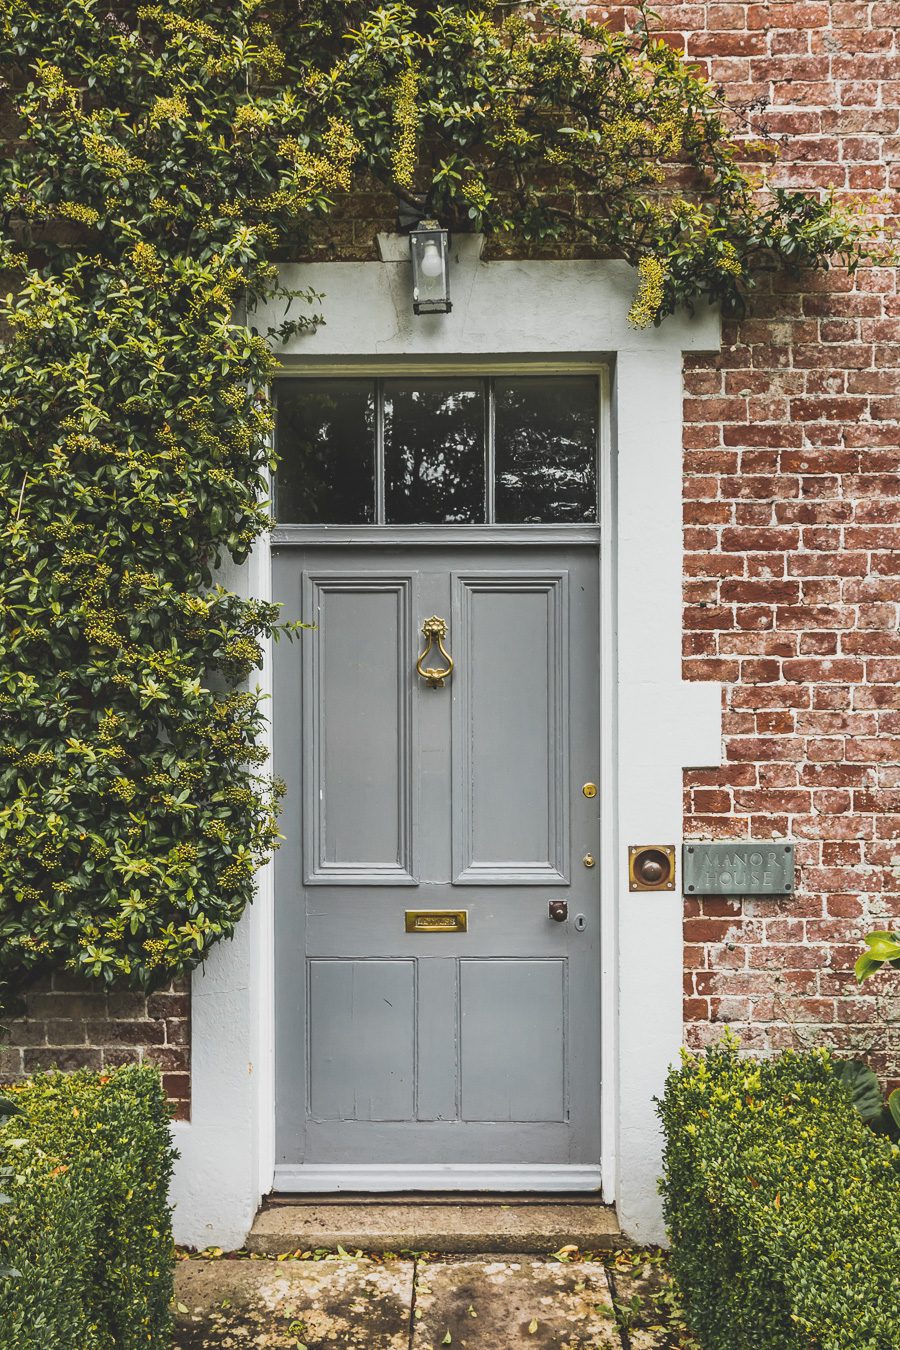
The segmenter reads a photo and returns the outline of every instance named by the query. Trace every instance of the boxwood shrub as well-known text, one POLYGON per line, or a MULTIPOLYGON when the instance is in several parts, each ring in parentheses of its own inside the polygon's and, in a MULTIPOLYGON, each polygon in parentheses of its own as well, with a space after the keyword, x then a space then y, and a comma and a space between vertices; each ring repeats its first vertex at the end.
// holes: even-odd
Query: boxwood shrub
POLYGON ((0 1350, 170 1350, 173 1249, 167 1191, 173 1162, 168 1113, 158 1074, 150 1068, 125 1067, 108 1074, 47 1074, 3 1090, 22 1108, 0 1127, 0 1165, 11 1169, 2 1186, 10 1201, 0 1209, 0 1267, 14 1267, 15 1275, 0 1280, 0 1350))
POLYGON ((896 1350, 900 1345, 900 1171, 897 1148, 867 1128, 835 1075, 828 1052, 791 1053, 763 1062, 742 1058, 730 1041, 699 1056, 684 1055, 681 1068, 671 1072, 660 1108, 666 1134, 663 1194, 675 1276, 685 1304, 688 1321, 704 1350, 896 1350))

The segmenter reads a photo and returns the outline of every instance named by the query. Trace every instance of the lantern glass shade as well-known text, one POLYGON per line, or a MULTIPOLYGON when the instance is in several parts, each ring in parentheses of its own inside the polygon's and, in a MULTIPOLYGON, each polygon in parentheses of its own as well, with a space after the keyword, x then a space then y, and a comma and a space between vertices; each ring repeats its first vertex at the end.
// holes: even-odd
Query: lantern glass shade
POLYGON ((415 314, 448 313, 452 308, 449 290, 449 233, 434 221, 423 221, 410 235, 410 248, 413 277, 413 294, 414 310, 415 314))

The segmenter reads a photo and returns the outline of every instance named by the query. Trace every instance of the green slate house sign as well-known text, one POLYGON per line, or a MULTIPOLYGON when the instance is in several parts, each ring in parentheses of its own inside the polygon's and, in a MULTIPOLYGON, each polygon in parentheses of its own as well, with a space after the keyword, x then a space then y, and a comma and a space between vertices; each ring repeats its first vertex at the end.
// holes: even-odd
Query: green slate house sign
POLYGON ((792 894, 794 890, 794 845, 775 842, 757 843, 724 843, 686 843, 683 854, 684 893, 702 895, 729 895, 734 896, 792 894))

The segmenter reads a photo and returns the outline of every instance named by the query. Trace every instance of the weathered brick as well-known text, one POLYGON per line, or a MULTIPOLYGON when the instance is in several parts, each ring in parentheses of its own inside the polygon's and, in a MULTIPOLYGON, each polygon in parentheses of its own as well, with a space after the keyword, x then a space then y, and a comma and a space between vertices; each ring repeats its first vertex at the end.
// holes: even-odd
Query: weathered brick
POLYGON ((183 1119, 189 1115, 190 1002, 187 982, 150 996, 129 991, 101 991, 64 972, 58 972, 51 981, 41 980, 23 995, 21 1013, 4 1018, 8 1046, 0 1051, 0 1073, 12 1078, 44 1068, 108 1068, 152 1058, 152 1053, 170 1047, 179 1090, 178 1111, 183 1119))
POLYGON ((95 1048, 56 1047, 43 1048, 25 1048, 23 1052, 23 1069, 26 1074, 49 1069, 68 1071, 83 1069, 99 1070, 102 1066, 102 1055, 100 1050, 95 1048))

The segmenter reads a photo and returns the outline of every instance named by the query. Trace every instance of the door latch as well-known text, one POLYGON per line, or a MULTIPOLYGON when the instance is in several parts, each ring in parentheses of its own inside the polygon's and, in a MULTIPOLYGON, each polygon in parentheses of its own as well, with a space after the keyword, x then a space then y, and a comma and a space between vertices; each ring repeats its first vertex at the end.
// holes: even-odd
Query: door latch
POLYGON ((568 902, 564 900, 551 900, 549 903, 549 916, 551 920, 558 922, 565 922, 568 917, 568 902))

